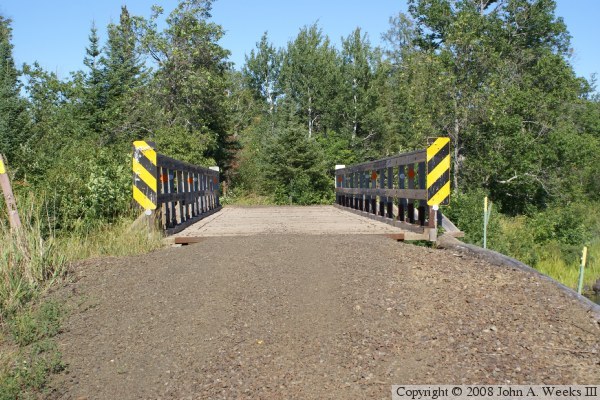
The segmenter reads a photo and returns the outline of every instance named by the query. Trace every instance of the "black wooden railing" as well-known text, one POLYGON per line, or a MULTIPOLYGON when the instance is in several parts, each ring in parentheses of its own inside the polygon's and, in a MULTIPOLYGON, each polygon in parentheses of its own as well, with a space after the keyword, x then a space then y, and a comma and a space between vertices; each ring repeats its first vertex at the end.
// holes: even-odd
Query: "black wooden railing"
POLYGON ((214 213, 221 209, 219 198, 219 189, 220 185, 218 168, 213 169, 197 166, 173 159, 157 153, 157 165, 159 181, 158 189, 159 189, 157 200, 160 207, 162 224, 167 234, 177 233, 193 223, 214 213))
POLYGON ((427 204, 428 195, 426 186, 427 164, 427 151, 426 149, 350 166, 337 166, 335 171, 336 177, 336 206, 364 216, 384 222, 421 235, 414 239, 435 240, 436 236, 437 210, 427 204))
POLYGON ((220 210, 219 191, 220 185, 218 167, 207 168, 194 165, 171 158, 156 152, 154 143, 145 141, 135 141, 132 160, 133 166, 133 199, 145 210, 148 215, 154 215, 164 231, 168 234, 177 233, 195 222, 220 210))

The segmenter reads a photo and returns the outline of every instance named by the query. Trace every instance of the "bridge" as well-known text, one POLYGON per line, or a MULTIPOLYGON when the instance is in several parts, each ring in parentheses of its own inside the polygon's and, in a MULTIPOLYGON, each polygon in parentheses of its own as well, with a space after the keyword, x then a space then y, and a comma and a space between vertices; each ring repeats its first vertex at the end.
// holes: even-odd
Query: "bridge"
POLYGON ((335 206, 222 207, 219 197, 219 175, 215 169, 193 166, 159 155, 150 143, 138 143, 134 155, 134 197, 176 246, 143 256, 92 260, 77 269, 78 279, 65 290, 74 310, 59 341, 69 371, 54 382, 55 398, 126 399, 149 398, 177 399, 188 398, 389 398, 392 384, 597 384, 600 380, 600 313, 598 307, 557 283, 508 257, 461 243, 453 236, 461 236, 438 211, 446 197, 444 175, 437 167, 446 157, 432 167, 426 150, 352 166, 337 166, 335 206), (416 246, 405 241, 424 240, 437 246, 416 246), (439 224, 447 226, 449 233, 438 237, 439 224))

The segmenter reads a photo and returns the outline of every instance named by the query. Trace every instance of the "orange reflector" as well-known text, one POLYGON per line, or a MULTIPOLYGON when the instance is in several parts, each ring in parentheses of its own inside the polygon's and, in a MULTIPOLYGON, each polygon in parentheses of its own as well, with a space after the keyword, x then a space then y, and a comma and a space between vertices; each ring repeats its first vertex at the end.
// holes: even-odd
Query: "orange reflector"
POLYGON ((161 174, 161 178, 160 176, 161 182, 165 183, 168 182, 168 175, 166 174, 161 174))
POLYGON ((340 175, 337 176, 337 181, 341 183, 343 181, 343 177, 340 175))
POLYGON ((189 177, 191 178, 188 178, 188 183, 191 184, 193 183, 193 178, 189 177))
POLYGON ((410 168, 408 172, 408 176, 411 180, 412 179, 415 177, 415 172, 413 168, 410 168))
POLYGON ((376 171, 373 171, 371 175, 371 180, 375 181, 376 180, 378 175, 376 171))
POLYGON ((218 182, 218 180, 215 176, 213 179, 213 183, 216 185, 218 182))

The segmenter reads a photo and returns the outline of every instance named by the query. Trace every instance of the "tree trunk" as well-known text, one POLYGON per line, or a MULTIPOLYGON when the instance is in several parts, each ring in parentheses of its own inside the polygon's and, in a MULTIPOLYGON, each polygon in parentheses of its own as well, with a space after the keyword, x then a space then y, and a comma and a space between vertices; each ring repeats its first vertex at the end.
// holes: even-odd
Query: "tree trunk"
MULTIPOLYGON (((354 111, 353 130, 352 139, 353 143, 356 138, 357 134, 357 117, 358 119, 357 113, 357 97, 356 92, 353 97, 354 105, 354 111)), ((357 84, 356 79, 354 79, 354 87, 357 84)))
POLYGON ((312 136, 313 126, 312 109, 311 104, 312 106, 312 98, 313 97, 309 96, 308 115, 308 127, 309 131, 308 138, 310 139, 312 136))

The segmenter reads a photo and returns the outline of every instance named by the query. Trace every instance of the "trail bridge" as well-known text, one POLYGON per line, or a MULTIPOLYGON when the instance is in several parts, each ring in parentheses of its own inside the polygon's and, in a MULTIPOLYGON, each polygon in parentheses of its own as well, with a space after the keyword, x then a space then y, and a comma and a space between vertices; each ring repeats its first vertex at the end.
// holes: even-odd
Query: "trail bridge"
POLYGON ((68 371, 53 382, 53 398, 75 399, 328 398, 390 398, 392 384, 597 384, 600 380, 600 314, 593 304, 514 260, 461 243, 447 236, 436 238, 439 219, 431 199, 444 200, 444 175, 425 164, 432 160, 426 150, 354 166, 340 167, 336 172, 336 205, 308 207, 220 207, 218 172, 159 156, 148 143, 137 147, 133 165, 136 176, 134 196, 172 237, 194 245, 169 248, 143 256, 89 261, 77 267, 78 280, 65 288, 74 310, 59 341, 68 371), (397 239, 437 239, 437 248, 398 243, 397 239), (426 178, 433 171, 436 184, 426 178))

